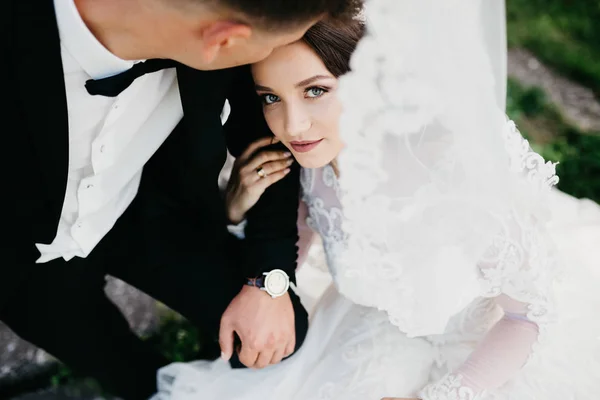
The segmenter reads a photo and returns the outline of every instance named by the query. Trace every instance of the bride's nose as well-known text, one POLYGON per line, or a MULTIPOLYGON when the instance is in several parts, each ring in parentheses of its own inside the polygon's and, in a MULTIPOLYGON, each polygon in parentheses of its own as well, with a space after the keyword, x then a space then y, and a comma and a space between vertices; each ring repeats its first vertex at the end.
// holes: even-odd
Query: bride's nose
POLYGON ((287 134, 292 137, 297 137, 301 135, 310 129, 311 125, 311 121, 310 114, 301 106, 303 105, 294 104, 288 106, 285 113, 285 129, 287 134))

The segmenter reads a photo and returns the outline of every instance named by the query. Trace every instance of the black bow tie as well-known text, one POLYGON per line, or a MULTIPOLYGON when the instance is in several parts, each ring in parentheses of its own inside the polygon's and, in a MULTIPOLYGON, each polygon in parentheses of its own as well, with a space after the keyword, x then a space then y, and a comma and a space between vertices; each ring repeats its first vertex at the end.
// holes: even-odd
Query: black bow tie
POLYGON ((90 95, 100 95, 110 97, 115 97, 131 85, 135 79, 147 73, 155 72, 163 69, 175 67, 177 64, 175 61, 167 59, 151 59, 146 61, 134 64, 132 68, 121 73, 113 76, 96 80, 92 79, 88 80, 85 85, 87 90, 90 95))

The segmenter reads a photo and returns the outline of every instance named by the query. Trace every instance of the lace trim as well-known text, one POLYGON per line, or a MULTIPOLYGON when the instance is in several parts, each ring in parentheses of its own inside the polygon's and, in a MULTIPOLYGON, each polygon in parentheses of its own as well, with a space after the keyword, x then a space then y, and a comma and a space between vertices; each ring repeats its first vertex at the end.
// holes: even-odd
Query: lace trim
POLYGON ((302 168, 300 177, 300 181, 302 189, 302 200, 309 203, 313 197, 313 194, 315 190, 315 186, 316 176, 319 171, 321 173, 322 181, 326 187, 334 189, 334 190, 338 200, 341 194, 340 186, 334 169, 332 165, 327 165, 319 169, 302 168))
MULTIPOLYGON (((526 209, 521 215, 516 213, 499 218, 504 221, 505 227, 494 239, 482 261, 486 264, 494 264, 493 268, 481 269, 482 296, 493 297, 503 292, 518 300, 530 303, 530 317, 534 322, 542 324, 548 317, 548 292, 554 269, 552 257, 547 248, 535 217, 526 214, 530 211, 541 212, 541 210, 532 210, 526 204, 519 209, 526 209), (508 226, 516 226, 520 240, 514 240, 514 230, 508 226)), ((385 227, 377 229, 377 220, 372 221, 373 230, 361 220, 362 215, 378 215, 390 209, 384 198, 363 193, 349 193, 345 199, 345 213, 354 220, 358 220, 362 230, 357 232, 352 223, 344 220, 344 228, 351 240, 350 248, 362 248, 364 253, 371 248, 375 252, 375 256, 368 259, 368 270, 361 270, 355 259, 357 252, 352 250, 351 268, 345 267, 344 278, 352 280, 361 279, 365 282, 374 274, 385 276, 388 282, 394 282, 396 289, 395 299, 384 299, 386 293, 364 293, 356 288, 350 297, 361 304, 374 306, 387 311, 393 323, 404 328, 410 325, 411 313, 409 309, 411 303, 410 288, 402 278, 404 274, 400 265, 390 265, 387 261, 395 259, 393 254, 385 257, 378 256, 376 243, 385 243, 385 239, 377 236, 379 232, 385 232, 385 227)), ((507 120, 504 132, 505 144, 512 171, 523 174, 525 179, 518 184, 519 188, 528 185, 528 193, 536 192, 542 195, 558 182, 555 170, 555 163, 547 162, 530 148, 528 141, 524 139, 512 121, 507 120)), ((349 283, 343 288, 351 288, 354 284, 349 283)))
POLYGON ((526 174, 529 183, 535 184, 542 190, 548 189, 559 182, 559 178, 556 174, 556 166, 558 163, 548 161, 546 162, 542 156, 532 150, 528 140, 524 139, 513 120, 507 120, 504 132, 506 148, 510 157, 511 164, 511 169, 515 172, 526 174))
POLYGON ((303 168, 302 167, 300 175, 300 182, 302 190, 302 200, 306 203, 309 199, 309 194, 312 193, 315 181, 315 169, 303 168))
MULTIPOLYGON (((552 288, 553 282, 560 270, 549 241, 533 213, 525 215, 512 211, 504 231, 498 235, 484 256, 482 264, 493 267, 481 269, 484 284, 487 288, 485 297, 494 297, 502 292, 514 299, 528 304, 528 318, 538 325, 539 331, 538 339, 530 355, 530 359, 539 353, 539 346, 544 343, 547 332, 548 324, 556 320, 552 288), (520 244, 514 240, 514 230, 519 230, 520 244)), ((556 163, 545 161, 543 157, 533 151, 528 142, 521 134, 513 121, 508 120, 504 131, 506 147, 510 157, 512 171, 524 175, 526 184, 533 187, 539 195, 543 195, 559 182, 559 178, 556 174, 556 163)))
POLYGON ((473 389, 462 384, 463 376, 459 374, 448 374, 441 380, 434 384, 429 385, 419 392, 418 397, 423 400, 484 400, 485 392, 476 393, 473 389))
POLYGON ((319 169, 302 169, 301 174, 302 199, 308 207, 307 225, 321 237, 327 260, 328 267, 332 275, 335 276, 336 255, 340 253, 338 246, 346 242, 346 237, 342 227, 344 216, 342 209, 339 205, 340 189, 339 183, 336 176, 335 171, 331 165, 327 165, 319 169), (324 187, 324 191, 330 190, 332 193, 318 193, 320 191, 316 181, 318 174, 324 187))
MULTIPOLYGON (((480 262, 481 281, 485 291, 484 297, 495 297, 503 293, 517 300, 528 304, 528 318, 539 326, 538 339, 530 353, 528 362, 540 352, 539 348, 544 342, 549 322, 553 320, 553 301, 550 291, 557 267, 554 258, 545 243, 543 233, 533 217, 529 215, 524 217, 513 211, 507 220, 502 232, 498 234, 480 262), (515 240, 515 236, 520 237, 519 241, 515 240)), ((528 141, 523 138, 513 121, 507 121, 505 132, 505 143, 510 159, 511 171, 524 175, 526 182, 531 185, 541 194, 557 183, 559 179, 556 175, 555 168, 556 163, 547 162, 530 148, 528 141)), ((471 388, 463 384, 463 375, 448 373, 440 381, 425 387, 418 395, 424 400, 480 400, 486 397, 486 391, 478 393, 471 388)))

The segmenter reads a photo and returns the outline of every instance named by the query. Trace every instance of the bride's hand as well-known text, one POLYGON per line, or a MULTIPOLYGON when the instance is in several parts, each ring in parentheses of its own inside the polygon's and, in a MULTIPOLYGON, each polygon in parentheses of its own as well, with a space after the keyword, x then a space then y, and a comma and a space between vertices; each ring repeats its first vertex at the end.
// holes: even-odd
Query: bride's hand
POLYGON ((285 177, 290 171, 289 167, 294 162, 290 152, 271 150, 256 151, 277 142, 275 138, 267 137, 258 140, 249 145, 242 155, 235 161, 230 179, 227 186, 225 198, 228 220, 234 224, 239 224, 245 217, 246 212, 253 207, 267 188, 285 177))

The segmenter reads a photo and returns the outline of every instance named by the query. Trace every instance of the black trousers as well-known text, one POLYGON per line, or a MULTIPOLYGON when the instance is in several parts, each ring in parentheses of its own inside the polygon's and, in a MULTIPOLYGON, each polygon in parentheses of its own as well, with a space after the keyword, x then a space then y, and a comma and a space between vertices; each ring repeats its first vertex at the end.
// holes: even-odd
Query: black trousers
MULTIPOLYGON (((197 326, 205 337, 214 339, 212 345, 217 346, 220 317, 229 303, 241 290, 243 279, 238 270, 239 261, 233 255, 240 255, 233 237, 222 250, 216 251, 220 246, 173 219, 163 219, 155 224, 147 218, 140 220, 134 203, 87 258, 75 258, 66 263, 62 258, 43 264, 32 264, 24 279, 17 284, 16 296, 0 310, 0 318, 22 338, 44 349, 78 372, 95 378, 111 393, 127 400, 146 399, 156 391, 156 370, 170 362, 152 349, 132 332, 123 315, 104 294, 105 278, 107 274, 120 278, 177 311, 197 326)), ((308 317, 298 298, 290 291, 296 319, 297 348, 303 343, 308 326, 308 317)), ((242 367, 238 360, 232 359, 233 367, 242 367)))

